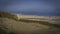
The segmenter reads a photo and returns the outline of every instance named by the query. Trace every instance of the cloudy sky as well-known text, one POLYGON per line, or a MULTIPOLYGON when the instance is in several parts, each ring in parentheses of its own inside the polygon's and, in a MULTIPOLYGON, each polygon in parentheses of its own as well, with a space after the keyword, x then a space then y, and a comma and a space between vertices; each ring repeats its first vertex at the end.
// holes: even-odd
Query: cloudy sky
POLYGON ((0 11, 8 11, 12 13, 27 14, 32 15, 37 15, 50 16, 60 16, 60 0, 0 0, 0 11))

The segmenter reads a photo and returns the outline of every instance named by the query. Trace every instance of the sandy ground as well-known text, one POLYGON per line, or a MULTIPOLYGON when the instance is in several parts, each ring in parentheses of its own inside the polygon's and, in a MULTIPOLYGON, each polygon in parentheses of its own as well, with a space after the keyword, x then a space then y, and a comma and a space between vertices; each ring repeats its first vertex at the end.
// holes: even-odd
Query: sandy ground
POLYGON ((25 19, 38 21, 47 21, 52 24, 59 24, 60 26, 60 16, 42 16, 32 15, 28 15, 18 14, 14 14, 16 15, 18 20, 25 18, 23 19, 25 19))
POLYGON ((3 27, 4 30, 6 30, 7 32, 14 32, 18 34, 60 34, 60 29, 59 28, 55 28, 55 27, 50 27, 51 26, 43 25, 43 24, 39 24, 39 23, 25 23, 25 22, 16 21, 12 19, 8 19, 8 18, 0 18, 0 25, 1 25, 1 27, 3 27), (6 27, 4 28, 4 27, 6 27), (7 28, 5 29, 5 28, 7 28))

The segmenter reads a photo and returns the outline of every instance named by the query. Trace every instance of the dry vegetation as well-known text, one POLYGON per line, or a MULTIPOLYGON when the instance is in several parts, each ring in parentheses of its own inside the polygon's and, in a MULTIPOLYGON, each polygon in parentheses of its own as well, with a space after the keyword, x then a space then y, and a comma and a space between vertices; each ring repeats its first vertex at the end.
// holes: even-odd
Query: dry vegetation
POLYGON ((44 21, 37 21, 24 19, 19 19, 21 20, 17 21, 16 22, 17 18, 16 16, 11 14, 7 12, 0 12, 0 34, 16 34, 18 32, 20 34, 60 34, 59 31, 60 33, 60 25, 52 24, 48 23, 50 22, 44 21), (7 25, 7 26, 6 27, 6 25, 7 25), (30 30, 31 30, 31 31, 30 32, 30 30), (10 32, 7 32, 8 31, 10 32))
POLYGON ((46 21, 37 21, 31 20, 23 19, 18 20, 20 21, 28 23, 37 23, 45 25, 51 26, 55 27, 60 28, 60 25, 54 24, 52 24, 46 21))
MULTIPOLYGON (((0 18, 6 18, 12 19, 16 20, 17 17, 16 16, 11 14, 7 12, 0 12, 0 18)), ((14 32, 8 33, 1 27, 2 26, 1 23, 3 22, 2 19, 0 19, 0 34, 14 34, 12 33, 14 32)), ((4 26, 4 28, 5 28, 5 27, 4 26)))
MULTIPOLYGON (((27 21, 29 22, 22 20, 24 21, 16 21, 12 19, 5 18, 0 18, 0 20, 2 19, 2 24, 1 21, 0 22, 2 25, 0 32, 1 31, 0 33, 2 34, 2 33, 6 34, 4 33, 9 34, 17 34, 15 33, 24 34, 58 34, 60 31, 60 29, 53 26, 51 27, 47 25, 40 24, 38 24, 42 22, 39 22, 39 23, 32 21, 27 21), (8 32, 7 33, 7 31, 8 31, 8 32)), ((0 24, 0 26, 1 26, 1 25, 0 24)))
POLYGON ((16 20, 18 19, 16 19, 17 17, 16 16, 8 12, 0 12, 0 17, 6 18, 10 18, 16 20))

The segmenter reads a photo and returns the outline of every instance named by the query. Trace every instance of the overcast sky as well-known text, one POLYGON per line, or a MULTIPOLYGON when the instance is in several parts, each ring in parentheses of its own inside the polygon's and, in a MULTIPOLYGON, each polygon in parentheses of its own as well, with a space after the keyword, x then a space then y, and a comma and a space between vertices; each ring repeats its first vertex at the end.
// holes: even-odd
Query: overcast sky
POLYGON ((51 16, 60 16, 60 0, 0 0, 0 10, 3 11, 8 11, 14 13, 26 14, 35 15, 41 15, 48 16, 46 15, 51 16))

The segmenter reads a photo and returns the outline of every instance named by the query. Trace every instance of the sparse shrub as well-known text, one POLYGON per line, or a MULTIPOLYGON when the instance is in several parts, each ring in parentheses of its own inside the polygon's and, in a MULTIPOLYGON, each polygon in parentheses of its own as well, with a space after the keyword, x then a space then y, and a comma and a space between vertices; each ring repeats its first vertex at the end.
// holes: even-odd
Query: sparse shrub
POLYGON ((13 32, 11 32, 7 33, 6 31, 1 28, 0 29, 0 34, 17 34, 13 32))
POLYGON ((5 17, 10 18, 16 20, 17 20, 17 17, 14 15, 10 13, 6 12, 0 12, 0 17, 4 17, 5 19, 5 17))
POLYGON ((7 34, 7 32, 6 32, 2 29, 0 27, 0 34, 7 34))

